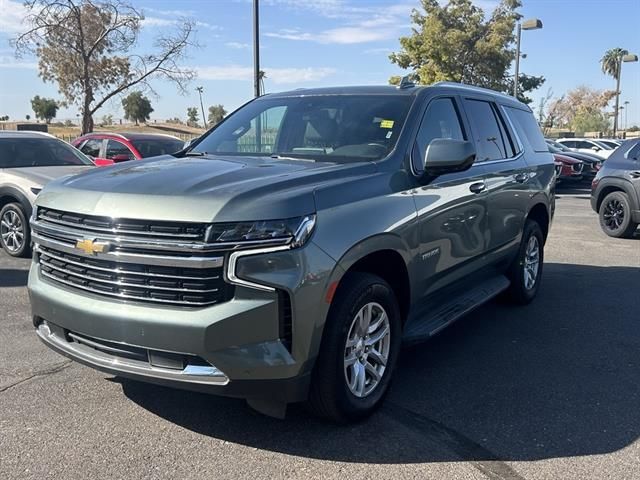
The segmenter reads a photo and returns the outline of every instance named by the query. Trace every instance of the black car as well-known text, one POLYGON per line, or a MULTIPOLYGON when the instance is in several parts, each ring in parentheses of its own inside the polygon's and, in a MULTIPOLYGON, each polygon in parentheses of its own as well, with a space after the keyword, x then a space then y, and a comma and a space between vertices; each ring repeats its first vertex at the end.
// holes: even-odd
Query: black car
POLYGON ((603 164, 603 159, 595 154, 592 154, 580 152, 576 152, 561 144, 552 140, 546 139, 546 142, 549 146, 550 153, 560 154, 582 161, 584 164, 582 175, 582 179, 587 180, 591 182, 603 164))
POLYGON ((604 232, 611 237, 624 238, 631 238, 640 222, 640 139, 627 142, 615 151, 603 165, 592 183, 591 206, 599 214, 600 224, 604 232))

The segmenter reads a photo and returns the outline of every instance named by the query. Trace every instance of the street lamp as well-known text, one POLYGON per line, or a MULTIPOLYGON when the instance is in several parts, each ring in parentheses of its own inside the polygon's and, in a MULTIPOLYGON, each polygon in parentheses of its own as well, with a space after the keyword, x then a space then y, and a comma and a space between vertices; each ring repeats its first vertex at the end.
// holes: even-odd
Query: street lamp
POLYGON ((638 62, 638 56, 634 54, 621 55, 618 67, 616 94, 615 109, 616 114, 614 118, 613 137, 615 138, 617 137, 618 123, 619 101, 620 89, 621 75, 622 63, 634 62, 638 62))
POLYGON ((196 87, 196 91, 198 91, 200 100, 202 114, 203 116, 203 126, 206 130, 207 126, 207 123, 204 110, 202 98, 203 88, 202 86, 198 86, 200 87, 196 87))
POLYGON ((627 116, 628 110, 628 106, 630 102, 628 101, 626 101, 622 103, 624 103, 625 115, 624 128, 625 132, 626 132, 628 125, 628 114, 627 116))
POLYGON ((514 82, 513 95, 516 99, 518 92, 519 74, 519 64, 521 55, 520 51, 521 39, 521 30, 532 30, 539 29, 543 28, 543 24, 541 20, 536 18, 532 18, 534 19, 529 19, 522 22, 518 22, 517 28, 516 45, 515 71, 514 82))
POLYGON ((253 47, 254 51, 254 93, 255 97, 259 97, 261 95, 260 82, 261 78, 260 69, 259 35, 259 0, 253 0, 253 39, 254 43, 253 47))

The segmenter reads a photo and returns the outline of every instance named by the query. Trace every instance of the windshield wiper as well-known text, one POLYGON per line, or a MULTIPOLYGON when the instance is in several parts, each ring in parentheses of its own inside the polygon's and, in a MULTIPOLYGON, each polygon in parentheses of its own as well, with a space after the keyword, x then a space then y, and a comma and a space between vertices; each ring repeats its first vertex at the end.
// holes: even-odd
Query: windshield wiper
POLYGON ((284 160, 297 160, 313 162, 317 162, 317 160, 312 158, 300 157, 294 157, 283 155, 273 154, 269 157, 273 159, 284 160))
POLYGON ((188 151, 183 154, 183 156, 203 156, 207 155, 207 152, 200 152, 188 151))

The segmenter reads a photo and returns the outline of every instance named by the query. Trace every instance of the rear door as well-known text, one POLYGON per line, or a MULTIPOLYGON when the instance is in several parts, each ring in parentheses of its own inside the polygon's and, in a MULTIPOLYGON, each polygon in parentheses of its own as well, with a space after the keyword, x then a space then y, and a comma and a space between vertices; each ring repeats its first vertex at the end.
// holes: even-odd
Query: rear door
MULTIPOLYGON (((455 285, 464 290, 469 274, 479 269, 486 246, 485 232, 487 227, 486 206, 487 197, 484 181, 485 173, 482 164, 476 163, 467 171, 442 175, 415 190, 414 197, 418 214, 419 248, 419 261, 422 283, 420 290, 424 299, 432 293, 445 287, 455 285)), ((426 148, 433 139, 444 138, 471 140, 472 136, 458 96, 438 96, 430 100, 423 115, 412 151, 412 168, 418 174, 422 173, 426 148)))
POLYGON ((513 132, 502 109, 490 98, 465 98, 464 105, 471 122, 475 137, 479 157, 478 161, 483 165, 486 177, 485 181, 488 195, 487 205, 488 209, 487 251, 493 253, 505 250, 519 242, 530 199, 528 193, 531 172, 525 161, 523 149, 513 132))

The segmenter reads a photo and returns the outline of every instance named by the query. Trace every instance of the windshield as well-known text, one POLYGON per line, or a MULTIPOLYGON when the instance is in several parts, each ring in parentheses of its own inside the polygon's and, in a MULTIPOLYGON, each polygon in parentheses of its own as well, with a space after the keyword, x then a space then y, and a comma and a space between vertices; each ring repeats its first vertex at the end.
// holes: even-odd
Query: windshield
POLYGON ((205 137, 191 151, 196 153, 256 156, 293 157, 340 163, 376 160, 386 157, 394 148, 412 102, 412 97, 396 95, 324 95, 274 98, 264 97, 250 103, 233 114, 205 137))
POLYGON ((138 140, 132 140, 131 142, 134 147, 140 154, 144 158, 167 154, 171 154, 179 151, 184 148, 184 142, 178 139, 142 139, 138 140))
POLYGON ((609 141, 600 140, 598 143, 603 144, 609 147, 611 148, 609 149, 615 149, 619 146, 617 143, 609 141))
POLYGON ((568 152, 570 149, 562 144, 554 141, 547 140, 547 144, 551 146, 550 147, 554 148, 555 150, 568 152))
POLYGON ((58 139, 46 137, 40 138, 17 138, 0 138, 0 168, 15 168, 49 166, 84 165, 94 165, 91 161, 75 148, 58 139))
POLYGON ((601 141, 591 141, 595 144, 606 150, 612 150, 613 148, 607 144, 601 141))

